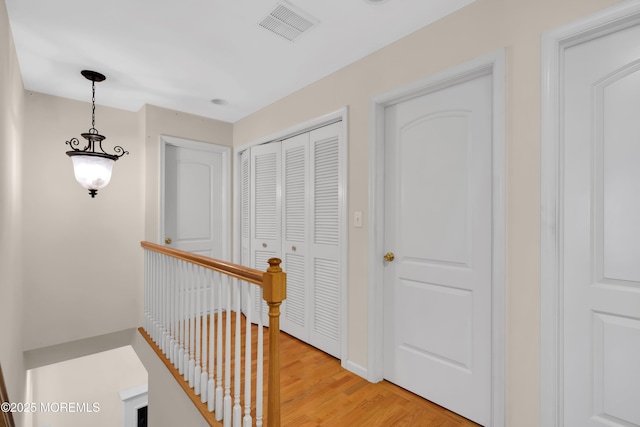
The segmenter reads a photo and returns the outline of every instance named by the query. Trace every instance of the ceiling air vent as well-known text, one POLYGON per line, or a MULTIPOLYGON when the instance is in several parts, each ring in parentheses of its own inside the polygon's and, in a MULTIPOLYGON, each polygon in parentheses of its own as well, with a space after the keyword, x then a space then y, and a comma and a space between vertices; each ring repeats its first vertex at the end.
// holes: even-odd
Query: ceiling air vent
POLYGON ((293 41, 306 31, 318 24, 318 20, 301 10, 286 2, 279 2, 274 8, 259 24, 262 27, 290 41, 293 41))

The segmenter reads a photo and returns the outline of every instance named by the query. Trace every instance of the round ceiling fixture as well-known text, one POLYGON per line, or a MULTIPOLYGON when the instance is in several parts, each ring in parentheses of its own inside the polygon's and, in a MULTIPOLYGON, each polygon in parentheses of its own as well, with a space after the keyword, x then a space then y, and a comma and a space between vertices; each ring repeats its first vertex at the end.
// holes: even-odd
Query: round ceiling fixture
POLYGON ((213 100, 212 98, 210 102, 216 105, 227 105, 228 103, 226 100, 218 98, 214 98, 213 100))
POLYGON ((389 0, 364 0, 366 3, 374 5, 379 5, 388 1, 389 0))

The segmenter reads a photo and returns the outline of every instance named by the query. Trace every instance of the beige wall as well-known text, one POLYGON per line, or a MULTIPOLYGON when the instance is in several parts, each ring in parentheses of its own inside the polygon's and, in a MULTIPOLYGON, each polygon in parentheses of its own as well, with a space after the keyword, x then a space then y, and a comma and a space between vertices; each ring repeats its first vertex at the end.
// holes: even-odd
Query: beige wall
POLYGON ((146 175, 147 183, 145 191, 146 203, 145 232, 145 239, 154 242, 158 242, 159 236, 159 225, 160 215, 159 211, 160 173, 159 167, 160 161, 160 136, 165 135, 225 146, 232 146, 232 123, 214 120, 149 105, 146 105, 141 111, 141 117, 145 134, 146 162, 146 175))
POLYGON ((21 177, 23 100, 24 96, 22 80, 9 24, 4 0, 0 0, 0 327, 2 327, 2 341, 0 345, 0 366, 2 367, 9 396, 12 400, 19 401, 23 398, 25 373, 22 355, 22 308, 23 294, 21 284, 21 254, 22 250, 21 233, 21 208, 22 188, 21 177))
POLYGON ((27 401, 36 403, 40 408, 31 416, 31 426, 100 427, 122 426, 123 414, 123 403, 119 393, 134 387, 147 384, 147 372, 131 346, 127 346, 29 370, 29 376, 31 389, 27 401), (81 408, 74 411, 60 410, 57 404, 71 402, 81 408), (41 404, 52 404, 52 406, 42 408, 41 404))
POLYGON ((104 144, 107 151, 117 144, 131 153, 116 162, 111 183, 93 199, 74 179, 71 160, 63 153, 69 149, 64 143, 72 137, 78 137, 90 127, 91 104, 37 93, 27 93, 25 103, 25 136, 24 158, 30 160, 23 165, 24 195, 24 245, 25 249, 24 288, 30 309, 24 313, 25 335, 24 349, 29 350, 135 327, 141 325, 143 309, 142 268, 142 253, 138 243, 145 239, 157 241, 158 217, 159 135, 166 134, 231 146, 231 124, 150 106, 136 113, 100 106, 96 107, 96 128, 107 137, 104 144))
MULTIPOLYGON (((232 142, 232 124, 147 105, 136 113, 99 106, 96 110, 96 128, 106 136, 105 147, 122 146, 131 153, 116 162, 111 183, 93 199, 74 179, 71 161, 64 153, 68 148, 64 142, 88 130, 90 123, 90 104, 37 93, 27 93, 25 103, 25 139, 24 158, 31 160, 23 165, 24 193, 32 195, 24 198, 24 292, 30 306, 24 311, 25 351, 63 343, 64 349, 70 342, 141 326, 143 311, 142 252, 138 244, 142 239, 157 241, 159 176, 159 135, 169 135, 230 146, 232 142)), ((162 420, 169 416, 177 417, 172 407, 165 404, 166 395, 184 394, 169 375, 169 380, 156 373, 149 383, 150 418, 162 420)), ((194 410, 190 401, 184 410, 194 410)), ((42 387, 37 381, 33 388, 42 387)))
POLYGON ((234 124, 234 146, 240 146, 345 106, 349 108, 349 214, 357 210, 365 212, 365 228, 349 228, 348 299, 348 359, 367 367, 367 340, 368 246, 367 234, 369 117, 370 99, 377 95, 502 48, 506 49, 506 157, 507 201, 506 320, 506 425, 522 427, 538 425, 539 397, 539 342, 540 160, 541 36, 543 32, 613 4, 617 0, 477 0, 475 3, 448 17, 425 28, 234 124))
POLYGON ((139 135, 136 113, 98 106, 96 110, 96 128, 107 137, 103 145, 107 151, 119 144, 131 153, 115 163, 111 183, 92 199, 86 190, 75 181, 71 161, 65 154, 69 147, 64 142, 91 128, 91 104, 37 93, 27 93, 25 101, 24 161, 23 166, 24 284, 25 300, 30 303, 24 313, 25 335, 24 349, 28 350, 135 327, 139 325, 139 316, 142 311, 142 255, 138 244, 143 237, 144 146, 139 135))

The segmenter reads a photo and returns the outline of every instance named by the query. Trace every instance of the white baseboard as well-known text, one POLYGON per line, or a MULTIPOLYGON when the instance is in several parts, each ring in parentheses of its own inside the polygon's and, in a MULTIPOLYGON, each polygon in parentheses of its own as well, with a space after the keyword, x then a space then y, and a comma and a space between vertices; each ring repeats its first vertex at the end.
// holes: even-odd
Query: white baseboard
POLYGON ((369 381, 370 381, 368 377, 368 369, 356 363, 349 360, 347 360, 342 363, 342 367, 347 370, 369 381))

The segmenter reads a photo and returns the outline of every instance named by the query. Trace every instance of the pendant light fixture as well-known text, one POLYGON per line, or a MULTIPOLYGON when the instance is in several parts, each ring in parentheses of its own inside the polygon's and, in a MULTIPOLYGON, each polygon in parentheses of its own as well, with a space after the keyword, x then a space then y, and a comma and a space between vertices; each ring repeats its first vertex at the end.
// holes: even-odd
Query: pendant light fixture
POLYGON ((119 146, 114 147, 115 154, 107 154, 102 147, 102 142, 106 137, 99 134, 95 126, 95 83, 104 81, 106 78, 104 75, 94 71, 84 70, 80 72, 84 77, 92 82, 92 126, 87 133, 82 133, 81 136, 87 140, 87 144, 84 148, 80 148, 80 142, 77 138, 73 138, 65 143, 73 150, 65 152, 73 161, 74 173, 75 177, 78 183, 89 190, 89 194, 94 198, 98 190, 106 186, 110 181, 114 162, 124 155, 129 153, 119 146))

